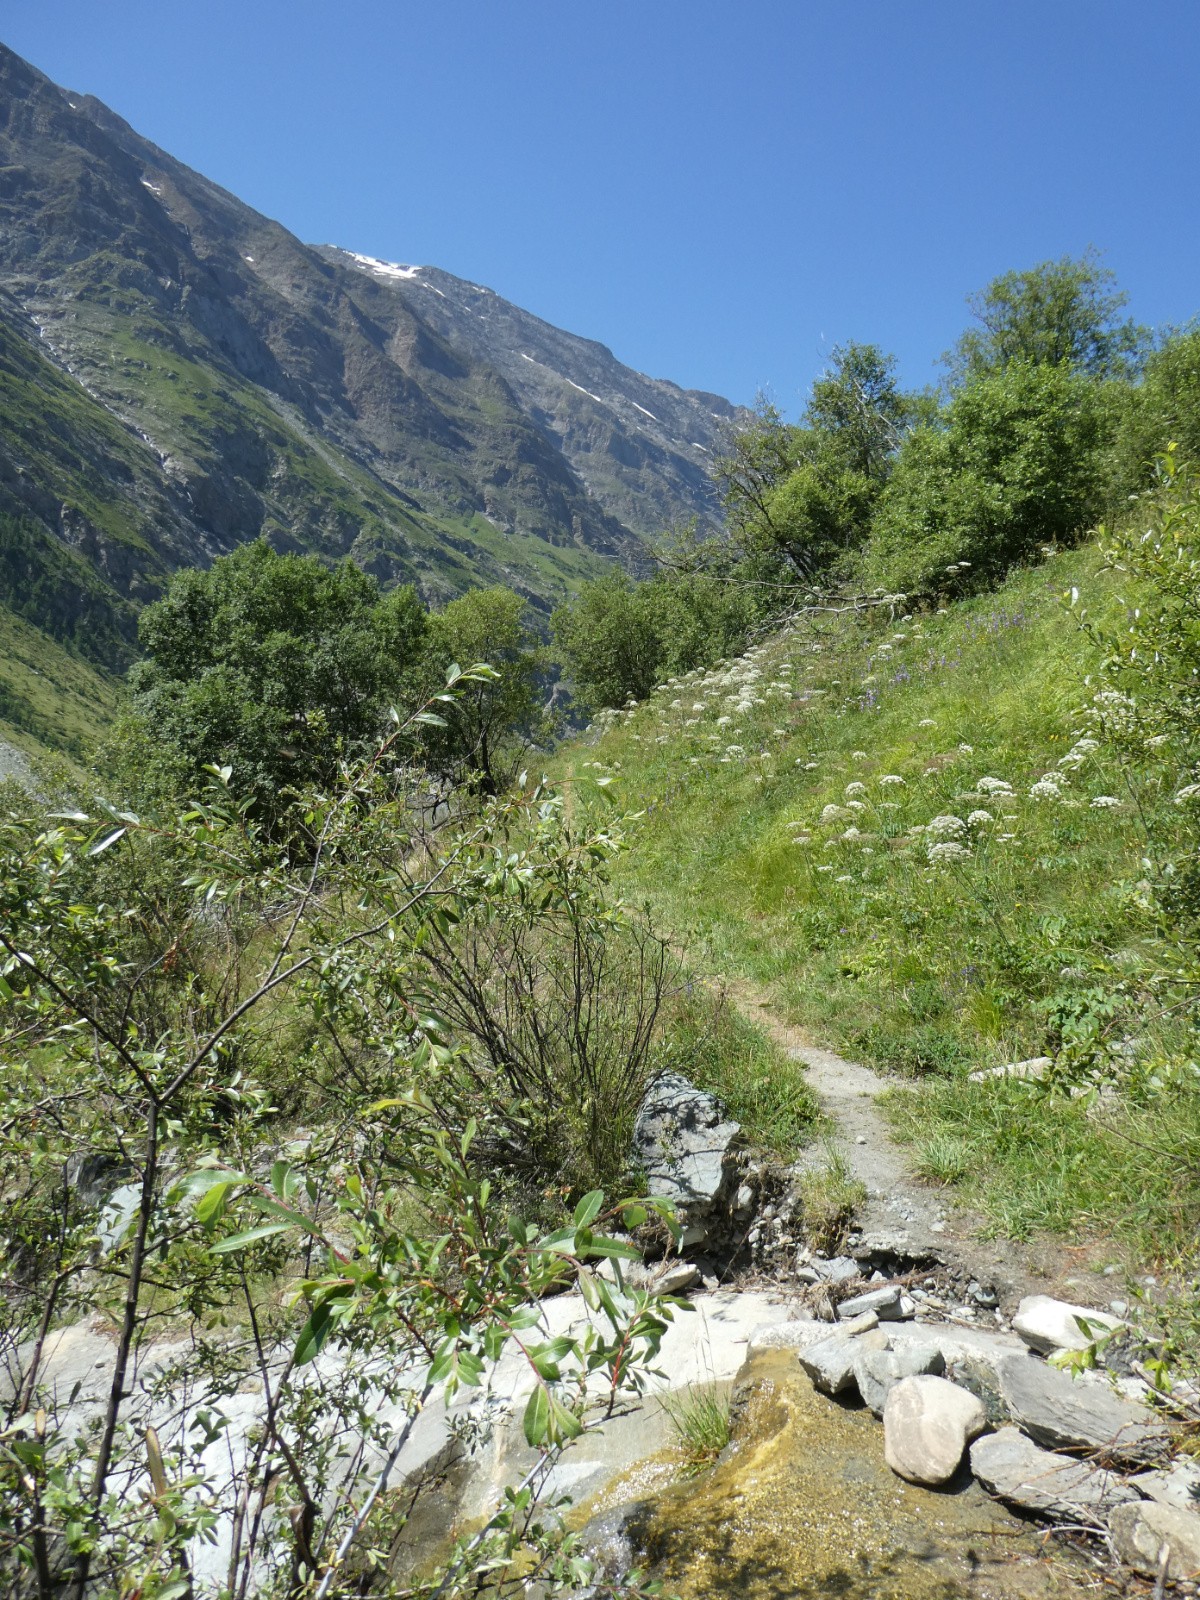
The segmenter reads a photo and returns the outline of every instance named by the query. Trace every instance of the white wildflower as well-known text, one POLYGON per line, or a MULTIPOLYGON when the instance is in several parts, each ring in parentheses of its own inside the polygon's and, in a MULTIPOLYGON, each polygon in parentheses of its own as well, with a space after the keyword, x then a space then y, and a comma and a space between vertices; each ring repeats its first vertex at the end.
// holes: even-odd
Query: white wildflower
POLYGON ((844 841, 849 842, 861 837, 861 832, 857 826, 851 825, 839 837, 844 841))
POLYGON ((929 718, 927 717, 920 720, 918 726, 925 728, 933 728, 937 726, 935 719, 929 718))
POLYGON ((964 754, 974 754, 973 746, 965 742, 960 742, 958 749, 959 753, 964 754))
POLYGON ((847 796, 866 792, 866 784, 860 781, 853 781, 845 787, 844 794, 847 796))
POLYGON ((1200 793, 1200 784, 1190 784, 1180 789, 1174 796, 1174 804, 1183 805, 1195 799, 1200 793))
POLYGON ((969 827, 981 826, 990 823, 994 820, 992 814, 984 809, 978 809, 973 811, 968 815, 967 822, 969 827))
POLYGON ((832 872, 833 869, 832 865, 825 864, 827 865, 818 865, 816 869, 819 872, 832 872))
POLYGON ((738 756, 744 754, 744 747, 739 744, 730 744, 725 747, 726 753, 731 756, 738 756))
POLYGON ((855 750, 851 752, 851 759, 858 760, 863 760, 867 759, 867 752, 863 750, 855 750))
POLYGON ((971 853, 969 849, 956 841, 931 842, 927 847, 927 859, 931 865, 947 865, 962 860, 970 859, 971 853))
POLYGON ((834 804, 827 804, 821 814, 820 821, 824 824, 846 820, 848 814, 844 808, 834 804))
POLYGON ((732 719, 730 716, 726 715, 718 718, 716 724, 717 727, 728 725, 732 719))
POLYGON ((902 776, 894 774, 888 774, 881 776, 878 780, 881 786, 888 786, 905 785, 905 780, 902 776))
POLYGON ((816 770, 819 766, 819 762, 815 761, 811 761, 804 764, 805 766, 805 770, 816 770))
POLYGON ((977 780, 975 787, 977 791, 987 794, 1005 795, 1012 793, 1012 786, 1008 781, 985 775, 977 780))
POLYGON ((960 836, 966 832, 966 825, 963 820, 956 815, 949 814, 935 817, 927 824, 926 831, 936 837, 948 837, 952 838, 960 836))
POLYGON ((1102 795, 1093 798, 1090 802, 1090 807, 1096 809, 1110 809, 1119 806, 1121 802, 1117 797, 1102 795))
POLYGON ((1054 774, 1048 774, 1029 788, 1030 797, 1036 799, 1058 800, 1063 796, 1059 783, 1054 774))

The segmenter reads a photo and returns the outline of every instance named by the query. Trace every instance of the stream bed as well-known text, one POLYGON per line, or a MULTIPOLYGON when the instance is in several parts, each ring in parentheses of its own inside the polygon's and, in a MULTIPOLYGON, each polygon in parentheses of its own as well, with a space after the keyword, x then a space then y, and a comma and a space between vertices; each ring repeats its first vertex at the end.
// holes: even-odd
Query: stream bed
POLYGON ((713 1467, 689 1481, 679 1481, 681 1452, 664 1450, 625 1473, 588 1507, 587 1542, 609 1572, 637 1563, 684 1600, 737 1597, 743 1600, 937 1600, 1052 1600, 1095 1592, 1098 1574, 1081 1557, 991 1500, 966 1472, 944 1492, 919 1489, 894 1476, 884 1462, 883 1427, 868 1410, 840 1404, 816 1392, 791 1350, 768 1350, 754 1356, 739 1378, 731 1444, 713 1467))

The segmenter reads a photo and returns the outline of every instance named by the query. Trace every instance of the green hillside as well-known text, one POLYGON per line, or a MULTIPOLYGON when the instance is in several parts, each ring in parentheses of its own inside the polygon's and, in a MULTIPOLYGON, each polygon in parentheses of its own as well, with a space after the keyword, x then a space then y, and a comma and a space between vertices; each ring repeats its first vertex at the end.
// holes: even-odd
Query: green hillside
POLYGON ((894 1096, 894 1115, 929 1180, 955 1184, 1005 1232, 1105 1227, 1154 1250, 1182 1240, 1194 1217, 1193 1183, 1179 1176, 1198 1149, 1192 1094, 1150 1095, 1156 1064, 1176 1052, 1178 1016, 1154 997, 1177 954, 1145 891, 1143 858, 1172 834, 1179 814, 1170 792, 1080 739, 1098 653, 1062 602, 1078 586, 1096 620, 1120 614, 1120 601, 1092 546, 1018 572, 995 591, 923 614, 814 617, 767 639, 739 660, 670 680, 638 707, 609 713, 562 764, 581 797, 595 776, 616 779, 604 792, 644 814, 623 869, 628 889, 650 900, 703 967, 764 987, 778 1010, 816 1041, 897 1073, 917 1088, 894 1096), (1079 1064, 1075 1089, 1086 1089, 1097 1056, 1125 1051, 1131 1068, 1120 1100, 1093 1092, 1049 1094, 1023 1083, 970 1084, 967 1073, 1045 1054, 1079 1064))

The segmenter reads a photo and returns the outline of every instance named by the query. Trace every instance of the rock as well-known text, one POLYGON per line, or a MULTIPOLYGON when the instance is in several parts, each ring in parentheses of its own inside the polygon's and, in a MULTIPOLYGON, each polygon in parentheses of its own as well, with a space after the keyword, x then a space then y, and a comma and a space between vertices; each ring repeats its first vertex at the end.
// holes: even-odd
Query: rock
POLYGON ((915 1303, 902 1294, 900 1287, 896 1285, 889 1285, 878 1289, 871 1290, 841 1302, 838 1307, 838 1319, 849 1320, 868 1312, 873 1312, 882 1320, 901 1320, 915 1315, 915 1303))
POLYGON ((1041 1079, 1053 1064, 1052 1058, 1042 1056, 977 1071, 969 1074, 968 1081, 977 1083, 1002 1078, 1031 1079, 1041 1079))
POLYGON ((1166 1578, 1176 1581, 1193 1576, 1200 1570, 1200 1518, 1195 1513, 1153 1501, 1132 1501, 1116 1506, 1109 1519, 1109 1529, 1114 1547, 1120 1559, 1135 1570, 1147 1576, 1157 1576, 1166 1555, 1166 1578))
POLYGON ((1130 1481, 1148 1499, 1183 1510, 1200 1511, 1200 1465, 1191 1460, 1181 1458, 1162 1470, 1139 1474, 1130 1481))
POLYGON ((1013 1319, 1013 1327, 1029 1347, 1041 1354, 1050 1354, 1059 1350, 1082 1349, 1090 1342, 1090 1337, 1079 1324, 1079 1317, 1097 1329, 1111 1330, 1124 1326, 1119 1319, 1107 1313, 1061 1301, 1042 1295, 1023 1298, 1013 1319))
POLYGON ((983 1406, 974 1396, 939 1376, 908 1376, 896 1383, 888 1393, 884 1407, 885 1459, 893 1472, 910 1482, 933 1486, 946 1483, 958 1470, 969 1442, 987 1425, 983 1406))
POLYGON ((811 1346, 799 1354, 800 1364, 818 1390, 829 1395, 840 1394, 854 1382, 854 1363, 857 1355, 866 1351, 882 1351, 888 1349, 888 1333, 879 1327, 856 1336, 850 1336, 843 1330, 811 1346))
POLYGON ((666 1295, 680 1294, 696 1283, 701 1277, 700 1269, 695 1263, 680 1261, 669 1265, 665 1271, 651 1279, 651 1286, 655 1293, 666 1295))
POLYGON ((883 1414, 887 1395, 896 1384, 906 1377, 944 1374, 945 1362, 940 1351, 933 1345, 912 1345, 902 1350, 864 1351, 855 1356, 853 1370, 859 1393, 864 1402, 877 1417, 883 1414))
POLYGON ((1138 1494, 1116 1474, 1040 1448, 1015 1427, 1007 1426, 976 1441, 970 1451, 971 1470, 991 1494, 1022 1509, 1062 1521, 1093 1524, 1119 1503, 1138 1500, 1138 1494))
POLYGON ((849 1281, 860 1276, 860 1270, 856 1261, 848 1257, 838 1257, 827 1259, 818 1256, 813 1258, 812 1266, 822 1280, 833 1283, 849 1281))
POLYGON ((683 1229, 683 1248, 694 1248, 706 1241, 728 1191, 737 1182, 732 1153, 741 1126, 725 1119, 717 1101, 677 1074, 664 1074, 651 1085, 642 1103, 635 1126, 635 1154, 646 1175, 648 1192, 652 1197, 669 1199, 676 1207, 683 1229))
POLYGON ((996 1365, 1000 1394, 1012 1418, 1038 1443, 1054 1448, 1101 1450, 1114 1460, 1142 1465, 1163 1458, 1169 1443, 1167 1430, 1148 1408, 1118 1396, 1102 1383, 1079 1381, 1033 1357, 1016 1355, 1004 1358, 996 1365))

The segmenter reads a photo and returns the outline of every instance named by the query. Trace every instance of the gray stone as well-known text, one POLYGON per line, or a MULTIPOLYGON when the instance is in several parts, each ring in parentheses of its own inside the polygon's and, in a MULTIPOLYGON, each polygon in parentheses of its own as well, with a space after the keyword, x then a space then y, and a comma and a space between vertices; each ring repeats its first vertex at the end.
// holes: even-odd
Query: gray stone
POLYGON ((1181 1510, 1200 1511, 1200 1465, 1190 1459, 1178 1459, 1167 1468, 1137 1475, 1131 1481, 1146 1498, 1181 1510))
POLYGON ((1195 1513, 1153 1501, 1138 1501, 1116 1506, 1109 1519, 1109 1528, 1114 1548, 1122 1561, 1146 1576, 1157 1576, 1165 1563, 1165 1577, 1175 1581, 1194 1576, 1200 1569, 1200 1518, 1195 1513))
POLYGON ((896 1383, 887 1395, 883 1413, 886 1462, 893 1472, 911 1482, 932 1486, 948 1482, 958 1470, 969 1442, 978 1436, 986 1424, 984 1408, 975 1396, 938 1376, 908 1376, 896 1383))
POLYGON ((995 1496, 1022 1509, 1060 1521, 1094 1524, 1121 1502, 1138 1500, 1138 1494, 1116 1474, 1040 1448, 1015 1427, 1007 1426, 976 1441, 969 1452, 972 1471, 985 1488, 995 1496))
POLYGON ((997 1365, 1000 1394, 1012 1418, 1038 1443, 1054 1448, 1101 1450, 1113 1460, 1143 1465, 1164 1457, 1169 1443, 1167 1431, 1148 1408, 1122 1398, 1101 1383, 1079 1381, 1033 1357, 1016 1355, 1004 1358, 997 1365))
POLYGON ((868 1407, 877 1417, 883 1414, 887 1395, 894 1386, 904 1378, 923 1375, 942 1375, 945 1370, 945 1361, 940 1351, 933 1345, 913 1345, 901 1350, 865 1351, 855 1356, 853 1371, 860 1396, 868 1407))
POLYGON ((678 1074, 664 1074, 651 1085, 639 1111, 634 1133, 635 1155, 646 1175, 648 1194, 673 1202, 683 1227, 683 1247, 692 1248, 706 1241, 722 1204, 738 1181, 732 1151, 741 1131, 738 1123, 725 1119, 719 1103, 678 1074))
POLYGON ((860 1271, 857 1262, 848 1257, 838 1257, 827 1259, 818 1256, 813 1258, 811 1265, 823 1281, 834 1283, 849 1281, 860 1276, 860 1271))
POLYGON ((1081 1328, 1078 1319, 1082 1318, 1094 1328, 1109 1330, 1123 1327, 1121 1320, 1108 1313, 1058 1300, 1043 1294, 1023 1298, 1013 1319, 1013 1328, 1030 1348, 1042 1354, 1050 1354, 1060 1350, 1083 1349, 1090 1341, 1090 1336, 1081 1328))
POLYGON ((651 1279, 651 1286, 656 1293, 667 1295, 680 1294, 695 1284, 700 1278, 700 1269, 695 1263, 680 1261, 671 1264, 662 1272, 651 1279))
POLYGON ((901 1305, 902 1291, 898 1285, 890 1285, 868 1291, 841 1302, 838 1307, 839 1319, 849 1320, 872 1310, 882 1320, 900 1320, 906 1315, 901 1305))
POLYGON ((818 1390, 831 1395, 839 1394, 851 1386, 854 1380, 854 1364, 857 1354, 869 1350, 880 1351, 888 1349, 888 1333, 879 1327, 857 1336, 849 1336, 842 1330, 800 1352, 799 1357, 800 1364, 818 1390))

